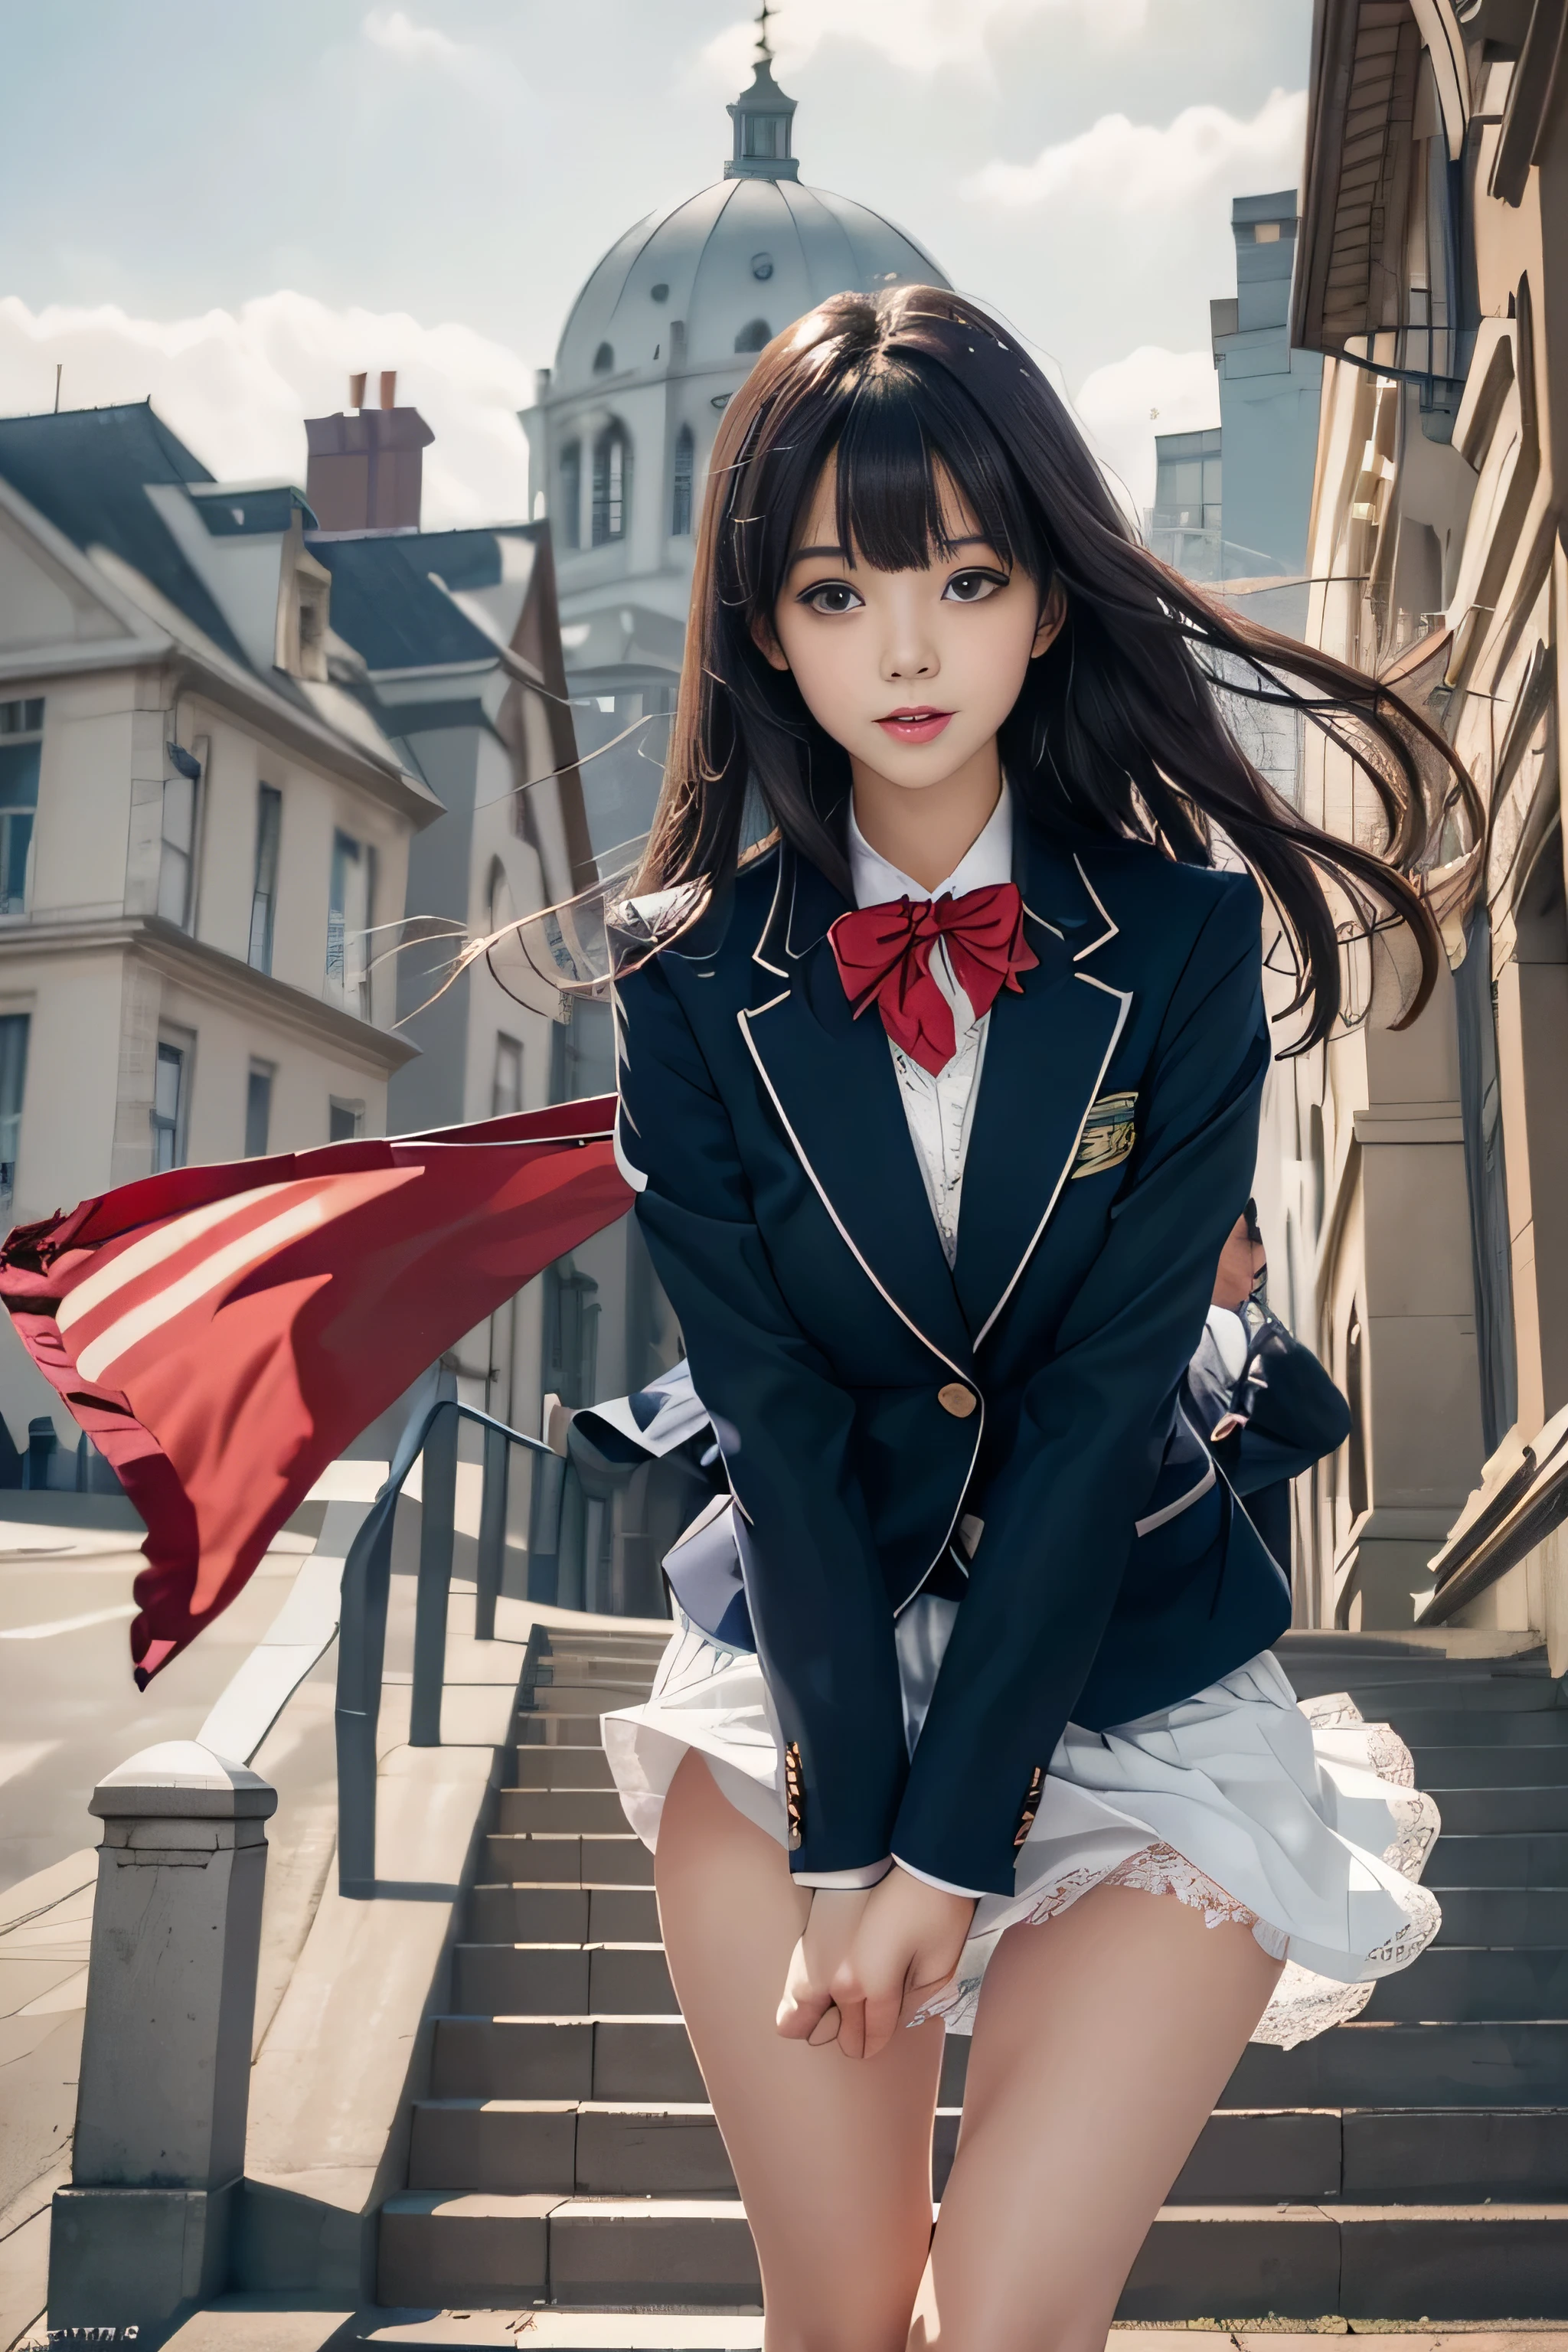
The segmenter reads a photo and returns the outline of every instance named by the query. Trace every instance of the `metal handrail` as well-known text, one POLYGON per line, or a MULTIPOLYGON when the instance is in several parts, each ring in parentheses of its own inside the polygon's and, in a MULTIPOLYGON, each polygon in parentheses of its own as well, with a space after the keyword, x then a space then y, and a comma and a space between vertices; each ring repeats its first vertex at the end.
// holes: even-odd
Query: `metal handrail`
POLYGON ((375 1894, 376 1751, 396 1508, 406 1479, 421 1453, 425 1459, 411 1701, 410 1745, 438 1747, 454 1539, 458 1423, 465 1420, 484 1431, 483 1475, 476 1583, 476 1638, 491 1640, 503 1567, 510 1451, 513 1445, 556 1461, 549 1446, 457 1400, 453 1374, 438 1370, 429 1377, 430 1402, 416 1402, 385 1479, 351 1545, 342 1573, 335 1720, 339 1812, 339 1887, 343 1895, 365 1899, 375 1894))

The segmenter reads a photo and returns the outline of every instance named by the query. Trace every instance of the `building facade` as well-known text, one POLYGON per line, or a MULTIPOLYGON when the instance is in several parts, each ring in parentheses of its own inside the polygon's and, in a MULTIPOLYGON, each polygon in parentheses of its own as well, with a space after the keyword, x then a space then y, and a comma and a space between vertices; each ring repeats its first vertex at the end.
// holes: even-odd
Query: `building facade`
MULTIPOLYGON (((1271 1265, 1356 1413, 1351 1444, 1300 1491, 1300 1612, 1310 1622, 1366 1627, 1447 1622, 1545 1631, 1561 1673, 1568 1650, 1556 1422, 1568 1405, 1568 952, 1559 759, 1567 565, 1559 520, 1567 451, 1562 386, 1568 368, 1568 87, 1560 0, 1453 8, 1447 0, 1319 0, 1315 16, 1302 227, 1292 310, 1294 339, 1326 362, 1308 554, 1310 639, 1398 684, 1457 748, 1475 782, 1475 808, 1455 802, 1440 818, 1432 881, 1445 917, 1447 964, 1429 1008, 1404 1033, 1359 1017, 1398 1006, 1399 979, 1382 961, 1353 973, 1352 1020, 1326 1049, 1276 1068, 1266 1116, 1271 1265)), ((1307 812, 1376 837, 1375 817, 1344 759, 1309 730, 1307 812)))
MULTIPOLYGON (((303 501, 288 487, 219 485, 145 405, 0 421, 0 1179, 8 1223, 39 1218, 115 1184, 189 1160, 234 1159, 385 1131, 389 1084, 415 1051, 395 1030, 394 979, 366 957, 368 927, 402 915, 409 843, 441 806, 343 674, 331 624, 330 575, 307 551, 303 501)), ((56 1404, 7 1333, 0 1341, 0 1407, 13 1428, 56 1404)))
POLYGON ((551 520, 559 577, 563 642, 583 752, 584 795, 595 853, 611 862, 647 831, 684 646, 698 515, 720 415, 772 336, 833 292, 948 281, 925 248, 868 206, 803 184, 792 143, 795 102, 777 88, 764 47, 750 86, 731 108, 733 151, 721 179, 699 194, 632 226, 593 270, 568 314, 552 368, 540 372, 535 405, 521 415, 531 451, 531 511, 551 520))

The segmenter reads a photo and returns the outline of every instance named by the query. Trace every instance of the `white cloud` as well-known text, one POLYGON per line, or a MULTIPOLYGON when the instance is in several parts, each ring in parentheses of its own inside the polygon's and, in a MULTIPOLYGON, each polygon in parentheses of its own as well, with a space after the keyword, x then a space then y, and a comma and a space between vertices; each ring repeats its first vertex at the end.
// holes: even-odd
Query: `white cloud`
POLYGON ((1043 150, 1030 165, 994 160, 960 184, 963 197, 1008 213, 1065 202, 1088 203, 1115 213, 1169 213, 1198 195, 1223 190, 1227 194, 1300 184, 1306 117, 1306 93, 1275 89, 1251 120, 1243 120, 1215 105, 1187 107, 1164 129, 1133 122, 1122 113, 1102 116, 1085 132, 1043 150))
MULTIPOLYGON (((1049 15, 1076 17, 1102 42, 1114 43, 1142 29, 1148 0, 785 0, 771 30, 781 78, 806 64, 828 37, 868 47, 896 67, 924 76, 952 69, 984 72, 990 68, 994 39, 1034 18, 1049 15)), ((701 58, 710 78, 730 89, 747 78, 755 57, 755 20, 733 25, 707 44, 701 58)))
POLYGON ((437 28, 417 24, 402 9, 371 8, 363 17, 361 29, 366 39, 374 46, 405 64, 437 67, 450 69, 460 67, 472 53, 437 28))
POLYGON ((1153 496, 1155 467, 1154 437, 1157 434, 1194 430, 1219 424, 1217 383, 1211 355, 1207 351, 1176 352, 1145 344, 1121 360, 1094 370, 1081 383, 1072 404, 1093 449, 1116 483, 1123 487, 1140 522, 1153 496))
POLYGON ((35 314, 17 298, 0 298, 0 415, 36 412, 52 405, 56 362, 63 362, 62 405, 75 408, 152 399, 157 413, 217 477, 237 479, 281 476, 303 485, 306 461, 303 418, 342 409, 351 372, 397 369, 399 400, 418 406, 437 436, 425 456, 424 521, 433 527, 526 519, 528 451, 515 412, 531 400, 532 373, 515 352, 460 324, 425 325, 404 312, 337 311, 310 298, 283 289, 227 310, 168 322, 134 318, 119 309, 49 307, 35 314))

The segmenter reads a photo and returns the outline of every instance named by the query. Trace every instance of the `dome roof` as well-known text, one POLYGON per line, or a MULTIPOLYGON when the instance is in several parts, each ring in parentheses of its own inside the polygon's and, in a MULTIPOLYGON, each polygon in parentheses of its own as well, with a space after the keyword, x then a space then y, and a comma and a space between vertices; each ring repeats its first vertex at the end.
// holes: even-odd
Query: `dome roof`
POLYGON ((661 214, 650 215, 623 235, 589 276, 565 323, 551 383, 552 398, 590 390, 597 383, 666 372, 673 359, 687 368, 734 363, 827 296, 849 289, 872 291, 897 283, 949 284, 937 264, 911 237, 866 205, 800 184, 790 147, 794 103, 776 89, 764 54, 751 89, 733 105, 735 154, 721 181, 661 214))

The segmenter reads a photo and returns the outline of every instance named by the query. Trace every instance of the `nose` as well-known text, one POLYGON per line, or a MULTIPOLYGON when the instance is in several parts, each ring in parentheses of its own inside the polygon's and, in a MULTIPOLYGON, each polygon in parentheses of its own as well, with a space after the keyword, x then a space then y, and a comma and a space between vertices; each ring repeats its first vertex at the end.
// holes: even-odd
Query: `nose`
POLYGON ((935 649, 913 615, 900 615, 889 631, 883 651, 882 676, 889 685, 934 678, 941 666, 935 649))

